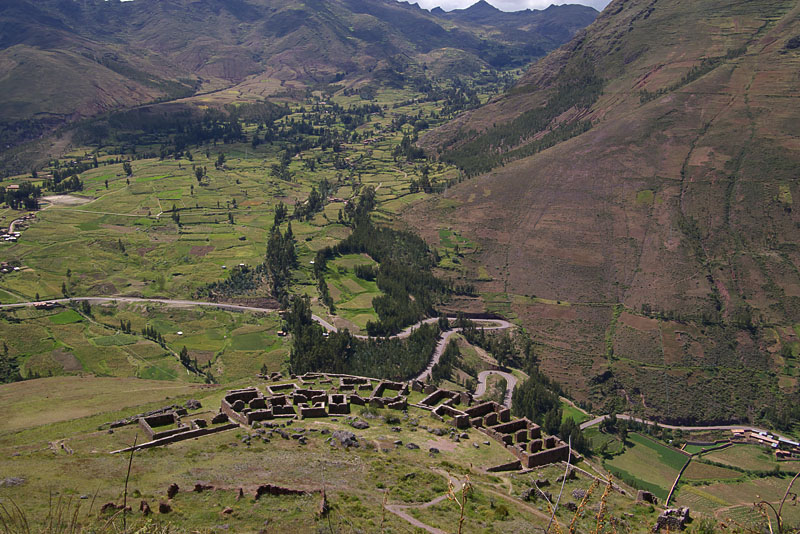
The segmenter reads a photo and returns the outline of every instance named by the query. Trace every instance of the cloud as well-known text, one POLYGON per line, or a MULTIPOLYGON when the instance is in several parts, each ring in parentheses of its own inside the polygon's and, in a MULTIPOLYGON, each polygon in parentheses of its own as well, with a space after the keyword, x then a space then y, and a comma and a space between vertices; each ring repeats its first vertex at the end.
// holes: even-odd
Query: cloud
MULTIPOLYGON (((490 4, 504 11, 515 11, 527 9, 543 9, 552 4, 560 4, 571 3, 589 5, 601 11, 608 4, 610 0, 581 0, 563 1, 541 0, 488 0, 490 4)), ((431 9, 438 6, 446 10, 459 9, 468 7, 479 0, 415 0, 422 8, 431 9)))

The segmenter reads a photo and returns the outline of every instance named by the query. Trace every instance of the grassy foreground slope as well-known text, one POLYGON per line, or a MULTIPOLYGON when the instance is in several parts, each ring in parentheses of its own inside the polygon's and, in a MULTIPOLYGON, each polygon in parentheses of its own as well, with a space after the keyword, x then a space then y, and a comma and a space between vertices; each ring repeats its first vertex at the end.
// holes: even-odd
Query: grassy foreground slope
POLYGON ((796 72, 800 63, 798 7, 792 2, 750 2, 616 1, 584 32, 534 66, 509 94, 427 136, 426 144, 471 173, 484 175, 448 191, 446 208, 423 204, 408 212, 407 220, 435 244, 439 227, 451 227, 481 246, 472 274, 490 307, 516 317, 535 333, 546 368, 579 397, 599 403, 616 391, 619 405, 671 420, 700 421, 759 418, 769 396, 796 393, 792 326, 800 321, 800 252, 797 247, 799 216, 792 203, 798 192, 797 165, 799 159, 796 72))

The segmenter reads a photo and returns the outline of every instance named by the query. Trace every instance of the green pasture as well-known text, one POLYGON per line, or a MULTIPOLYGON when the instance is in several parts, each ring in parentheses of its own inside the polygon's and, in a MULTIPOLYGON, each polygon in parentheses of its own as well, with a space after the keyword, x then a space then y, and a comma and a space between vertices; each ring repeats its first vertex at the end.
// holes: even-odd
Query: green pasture
POLYGON ((562 400, 561 404, 562 412, 562 422, 571 417, 577 424, 580 424, 591 419, 591 416, 587 414, 580 409, 562 400))
POLYGON ((277 314, 240 314, 211 309, 177 309, 154 304, 92 305, 92 316, 86 317, 71 309, 47 311, 38 311, 28 308, 9 310, 0 320, 0 336, 6 344, 10 355, 18 359, 24 376, 74 375, 87 373, 112 377, 136 377, 161 380, 203 381, 205 377, 187 373, 176 357, 185 346, 191 359, 197 361, 203 371, 209 370, 216 380, 226 382, 254 376, 265 363, 274 370, 279 370, 285 365, 288 355, 288 341, 276 335, 282 324, 277 314), (147 326, 152 327, 164 337, 164 346, 142 336, 141 331, 147 326), (131 324, 131 333, 123 333, 120 328, 120 323, 131 324))
POLYGON ((670 488, 680 470, 689 458, 674 449, 636 433, 631 433, 628 437, 628 446, 623 453, 608 460, 604 464, 609 471, 622 480, 640 489, 644 489, 652 492, 661 499, 665 499, 670 488))
POLYGON ((702 459, 721 464, 736 467, 750 471, 771 471, 775 469, 785 470, 789 472, 796 472, 798 469, 797 464, 793 462, 786 462, 782 463, 777 461, 772 450, 762 446, 753 444, 736 444, 732 446, 724 449, 709 452, 701 455, 702 459))

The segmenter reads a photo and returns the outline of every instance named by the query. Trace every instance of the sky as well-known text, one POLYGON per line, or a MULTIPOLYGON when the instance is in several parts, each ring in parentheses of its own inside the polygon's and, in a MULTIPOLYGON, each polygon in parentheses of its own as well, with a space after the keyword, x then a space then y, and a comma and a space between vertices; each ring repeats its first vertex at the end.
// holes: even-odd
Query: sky
MULTIPOLYGON (((527 9, 543 9, 552 4, 561 4, 570 3, 588 5, 596 9, 601 10, 608 4, 610 0, 573 0, 569 1, 547 0, 486 0, 491 4, 504 11, 515 11, 527 9)), ((418 3, 422 8, 431 9, 438 6, 446 10, 466 8, 478 1, 476 0, 409 0, 418 3)))

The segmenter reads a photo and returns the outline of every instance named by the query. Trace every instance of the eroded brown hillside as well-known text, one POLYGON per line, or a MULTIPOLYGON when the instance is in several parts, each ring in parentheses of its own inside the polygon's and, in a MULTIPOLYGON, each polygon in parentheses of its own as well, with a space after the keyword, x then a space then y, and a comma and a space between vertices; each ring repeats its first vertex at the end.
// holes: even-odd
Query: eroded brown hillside
POLYGON ((470 272, 490 306, 519 317, 535 335, 545 367, 579 397, 603 404, 612 390, 628 405, 668 419, 717 420, 755 417, 776 395, 793 394, 796 388, 792 348, 797 339, 791 326, 800 322, 800 217, 792 202, 798 191, 800 121, 798 103, 800 10, 795 2, 742 1, 616 0, 588 30, 537 64, 511 93, 425 139, 426 144, 447 156, 460 148, 506 159, 503 166, 451 189, 436 211, 426 204, 411 211, 407 220, 434 241, 436 228, 453 227, 481 244, 481 251, 470 272), (602 94, 589 106, 576 105, 553 119, 546 127, 511 137, 508 124, 524 112, 550 101, 580 73, 588 71, 603 80, 602 94), (591 130, 526 158, 513 157, 554 129, 590 119, 591 130))

